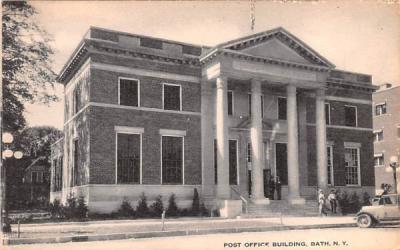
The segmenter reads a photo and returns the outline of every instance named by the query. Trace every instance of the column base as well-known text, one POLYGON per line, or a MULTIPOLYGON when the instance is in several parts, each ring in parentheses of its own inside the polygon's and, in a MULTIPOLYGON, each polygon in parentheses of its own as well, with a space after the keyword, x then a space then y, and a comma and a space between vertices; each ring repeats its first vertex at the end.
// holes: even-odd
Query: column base
POLYGON ((240 200, 220 200, 218 201, 219 205, 219 209, 220 217, 225 218, 235 218, 238 216, 242 214, 242 201, 240 200))
POLYGON ((257 198, 255 199, 251 199, 251 201, 253 204, 260 205, 266 205, 270 204, 270 199, 268 198, 257 198))
POLYGON ((304 198, 300 197, 295 197, 287 199, 289 200, 289 204, 294 205, 304 205, 306 202, 304 198))

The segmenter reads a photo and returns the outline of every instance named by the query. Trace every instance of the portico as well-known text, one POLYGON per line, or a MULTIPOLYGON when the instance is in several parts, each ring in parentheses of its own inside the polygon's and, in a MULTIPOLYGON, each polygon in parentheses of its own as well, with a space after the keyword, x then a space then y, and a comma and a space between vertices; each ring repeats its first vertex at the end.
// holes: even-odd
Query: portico
MULTIPOLYGON (((287 119, 280 130, 287 145, 287 186, 288 190, 287 199, 292 204, 304 204, 305 200, 301 193, 301 187, 308 184, 301 182, 300 174, 299 143, 299 117, 298 96, 302 93, 315 99, 316 149, 318 188, 326 189, 328 175, 327 171, 325 109, 325 81, 328 74, 329 65, 316 65, 312 63, 298 62, 290 62, 283 59, 276 59, 261 57, 249 49, 246 54, 232 50, 216 49, 203 57, 202 80, 202 145, 203 194, 222 200, 234 199, 234 189, 229 183, 229 140, 235 132, 236 123, 235 114, 228 116, 228 85, 232 86, 239 82, 247 86, 251 111, 248 118, 249 130, 242 132, 248 136, 251 149, 251 202, 257 204, 268 204, 269 200, 264 195, 265 182, 263 172, 266 166, 271 166, 271 162, 266 162, 264 143, 266 139, 270 144, 274 143, 273 138, 268 138, 269 134, 263 131, 263 122, 278 124, 277 119, 267 120, 263 118, 261 114, 276 111, 269 109, 263 110, 262 104, 263 89, 273 88, 281 90, 281 94, 286 98, 287 111, 287 119), (218 170, 214 173, 214 165, 211 157, 214 137, 218 170), (215 194, 210 187, 212 178, 216 172, 218 181, 215 185, 215 194)), ((238 168, 245 168, 240 163, 238 168)), ((239 119, 246 119, 241 115, 239 119)), ((239 177, 246 179, 243 175, 239 177)))

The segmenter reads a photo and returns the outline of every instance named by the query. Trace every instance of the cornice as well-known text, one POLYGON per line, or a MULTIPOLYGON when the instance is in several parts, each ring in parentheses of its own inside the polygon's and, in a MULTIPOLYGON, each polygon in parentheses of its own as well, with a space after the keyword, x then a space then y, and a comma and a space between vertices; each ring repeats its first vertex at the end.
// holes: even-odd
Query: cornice
POLYGON ((59 75, 57 79, 59 82, 64 83, 70 78, 70 74, 75 71, 78 65, 82 62, 82 58, 84 58, 90 53, 103 53, 117 55, 122 55, 128 57, 143 59, 147 60, 156 61, 164 63, 170 63, 178 65, 200 66, 199 58, 180 58, 169 56, 162 55, 158 55, 153 53, 134 51, 127 48, 118 47, 113 44, 100 44, 93 40, 89 39, 85 39, 82 43, 78 50, 74 53, 69 62, 64 68, 59 75))
POLYGON ((266 57, 262 57, 251 55, 237 51, 233 50, 225 49, 218 48, 211 51, 200 59, 200 64, 203 65, 208 62, 213 60, 215 58, 220 55, 230 56, 230 57, 249 61, 265 63, 266 64, 271 64, 300 69, 307 70, 322 72, 329 72, 330 68, 323 66, 312 65, 293 62, 288 61, 274 58, 266 57))

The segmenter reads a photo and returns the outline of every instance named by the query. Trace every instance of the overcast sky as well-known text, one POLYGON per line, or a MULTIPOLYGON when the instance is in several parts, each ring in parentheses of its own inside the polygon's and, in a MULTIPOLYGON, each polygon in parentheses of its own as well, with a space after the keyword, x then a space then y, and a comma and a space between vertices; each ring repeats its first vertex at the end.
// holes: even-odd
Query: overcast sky
MULTIPOLYGON (((281 26, 296 36, 333 63, 339 69, 372 74, 374 85, 389 82, 400 85, 400 5, 384 3, 380 1, 338 1, 283 3, 275 1, 255 1, 255 33, 281 26)), ((132 1, 116 2, 104 2, 100 1, 86 2, 67 1, 55 2, 42 2, 32 2, 39 12, 38 20, 47 31, 53 35, 56 52, 54 59, 54 68, 58 73, 90 26, 97 26, 127 32, 210 46, 232 39, 251 34, 250 25, 250 1, 226 2, 199 2, 136 2, 132 1)), ((26 116, 29 125, 52 125, 61 129, 63 125, 63 101, 50 106, 36 105, 28 105, 26 116)), ((62 98, 62 86, 58 86, 58 92, 62 98)))

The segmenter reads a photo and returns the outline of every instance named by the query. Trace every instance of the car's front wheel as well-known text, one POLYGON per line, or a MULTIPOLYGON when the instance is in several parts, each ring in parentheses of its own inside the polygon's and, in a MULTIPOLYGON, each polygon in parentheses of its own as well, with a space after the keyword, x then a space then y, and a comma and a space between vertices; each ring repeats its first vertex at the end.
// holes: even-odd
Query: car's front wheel
POLYGON ((357 217, 357 225, 361 228, 367 228, 372 227, 375 223, 373 219, 370 215, 366 214, 362 214, 357 217))

